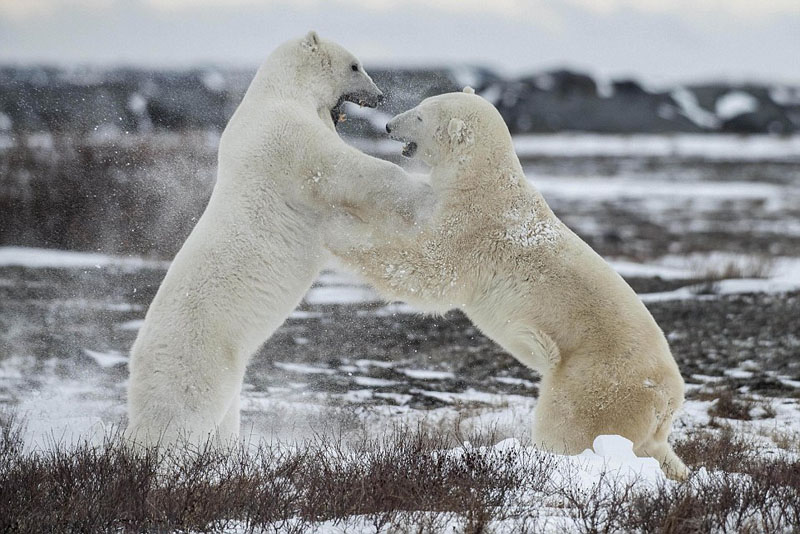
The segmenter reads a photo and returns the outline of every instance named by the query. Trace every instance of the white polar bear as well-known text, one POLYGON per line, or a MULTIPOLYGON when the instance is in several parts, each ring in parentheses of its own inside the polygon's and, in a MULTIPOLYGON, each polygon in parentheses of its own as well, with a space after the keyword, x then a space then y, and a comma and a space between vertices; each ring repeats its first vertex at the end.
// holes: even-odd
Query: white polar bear
MULTIPOLYGON (((400 239, 371 230, 369 239, 331 249, 388 297, 406 301, 426 311, 439 313, 458 307, 487 335, 543 377, 534 417, 533 438, 536 444, 564 454, 575 454, 591 447, 596 435, 619 434, 633 441, 637 455, 657 457, 666 473, 682 479, 688 471, 666 442, 675 412, 682 407, 684 383, 663 334, 647 309, 626 282, 597 254, 554 215, 539 192, 528 183, 514 150, 511 137, 502 117, 490 103, 475 94, 453 93, 425 99, 419 106, 392 119, 386 127, 392 138, 406 142, 403 152, 408 157, 418 153, 431 168, 430 182, 439 201, 431 218, 416 237, 400 239)), ((358 223, 350 231, 357 237, 358 223)))
POLYGON ((295 308, 329 257, 323 245, 327 231, 343 211, 367 222, 382 221, 382 225, 400 230, 409 229, 415 207, 425 203, 417 195, 427 196, 427 186, 409 182, 406 173, 396 165, 365 155, 344 143, 334 130, 341 103, 346 100, 374 106, 382 95, 354 56, 341 47, 310 32, 305 38, 287 42, 274 51, 260 68, 220 139, 217 182, 205 211, 174 260, 149 309, 131 353, 128 399, 129 423, 126 435, 142 444, 168 444, 185 435, 191 442, 204 442, 216 429, 222 441, 238 436, 240 388, 249 358, 295 308))

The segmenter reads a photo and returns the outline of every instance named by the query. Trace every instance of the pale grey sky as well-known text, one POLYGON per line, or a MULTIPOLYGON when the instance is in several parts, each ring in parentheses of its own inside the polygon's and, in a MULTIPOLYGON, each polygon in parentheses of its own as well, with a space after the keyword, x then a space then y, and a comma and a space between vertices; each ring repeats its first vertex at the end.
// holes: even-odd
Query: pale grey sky
POLYGON ((800 0, 268 0, 0 0, 0 63, 117 64, 171 66, 207 64, 255 66, 279 43, 313 29, 347 47, 368 64, 483 64, 512 74, 565 65, 608 77, 635 76, 656 84, 678 80, 764 80, 800 83, 800 0))

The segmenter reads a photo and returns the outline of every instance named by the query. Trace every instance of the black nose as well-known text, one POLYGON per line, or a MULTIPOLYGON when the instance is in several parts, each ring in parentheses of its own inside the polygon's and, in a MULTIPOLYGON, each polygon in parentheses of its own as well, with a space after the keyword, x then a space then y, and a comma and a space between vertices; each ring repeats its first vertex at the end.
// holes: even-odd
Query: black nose
POLYGON ((389 133, 391 132, 391 128, 388 122, 386 125, 386 132, 389 133))

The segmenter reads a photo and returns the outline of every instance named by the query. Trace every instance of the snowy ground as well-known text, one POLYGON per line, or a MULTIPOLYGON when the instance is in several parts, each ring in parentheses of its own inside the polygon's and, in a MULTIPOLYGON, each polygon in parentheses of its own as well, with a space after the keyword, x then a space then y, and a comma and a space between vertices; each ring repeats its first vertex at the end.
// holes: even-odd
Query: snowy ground
MULTIPOLYGON (((421 316, 406 304, 383 304, 377 294, 350 274, 326 270, 288 321, 253 360, 244 388, 243 419, 247 435, 271 437, 302 436, 336 421, 349 428, 387 429, 396 423, 422 421, 432 425, 460 423, 465 432, 496 426, 502 437, 525 439, 539 379, 485 338, 458 312, 439 318, 421 316)), ((2 314, 4 355, 0 363, 0 402, 18 407, 28 418, 28 442, 42 444, 53 437, 70 441, 78 434, 121 423, 124 416, 124 390, 128 349, 140 325, 148 302, 167 264, 161 262, 69 252, 7 247, 0 249, 0 287, 6 296, 2 314)), ((781 326, 767 316, 762 325, 725 325, 719 334, 728 338, 715 347, 713 335, 695 347, 694 338, 705 336, 704 320, 711 323, 714 313, 729 317, 743 307, 744 321, 752 306, 786 308, 785 314, 800 313, 800 262, 783 258, 784 270, 767 279, 697 283, 692 267, 699 259, 667 257, 660 263, 611 262, 632 283, 682 285, 678 288, 640 294, 667 333, 688 384, 689 399, 676 431, 705 426, 712 400, 692 400, 692 393, 730 383, 773 416, 746 422, 756 434, 771 429, 800 431, 800 339, 795 331, 775 332, 770 340, 759 327, 781 326)))
MULTIPOLYGON (((775 450, 782 436, 800 432, 800 154, 796 138, 767 143, 733 137, 722 149, 719 140, 680 144, 669 138, 583 140, 572 147, 569 136, 555 136, 540 143, 528 138, 519 140, 529 178, 541 190, 559 216, 610 261, 642 297, 668 337, 687 384, 687 403, 675 426, 675 438, 708 428, 722 391, 731 392, 747 416, 725 421, 775 450)), ((399 423, 417 423, 435 428, 458 428, 465 436, 475 429, 495 429, 503 447, 517 447, 526 440, 539 379, 484 337, 459 313, 424 318, 403 303, 384 303, 368 286, 332 265, 309 291, 302 304, 254 358, 243 391, 243 431, 250 438, 298 439, 326 429, 379 435, 399 423)), ((0 247, 0 404, 17 408, 27 419, 26 443, 33 448, 101 433, 123 422, 127 353, 168 263, 150 259, 113 257, 100 254, 0 247)), ((607 456, 625 451, 618 442, 607 456)))

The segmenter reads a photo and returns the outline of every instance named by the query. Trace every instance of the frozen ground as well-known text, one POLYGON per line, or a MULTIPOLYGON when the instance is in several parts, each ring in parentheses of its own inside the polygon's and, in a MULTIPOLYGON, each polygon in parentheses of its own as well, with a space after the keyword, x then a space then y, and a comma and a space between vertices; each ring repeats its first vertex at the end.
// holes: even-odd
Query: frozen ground
MULTIPOLYGON (((735 138, 722 150, 719 142, 683 145, 654 137, 633 142, 584 140, 575 148, 567 148, 569 136, 554 136, 539 146, 531 139, 520 140, 528 177, 538 186, 559 216, 606 257, 640 294, 666 334, 687 383, 687 403, 674 428, 676 438, 718 425, 721 419, 774 449, 781 436, 800 432, 800 152, 795 139, 772 145, 735 138), (724 396, 741 409, 732 413, 719 409, 724 396)), ((425 318, 403 303, 385 303, 358 279, 334 266, 322 274, 301 305, 252 360, 243 393, 243 430, 250 438, 294 439, 329 429, 379 435, 397 423, 417 423, 462 431, 495 428, 499 439, 526 440, 539 379, 483 336, 459 313, 425 318)), ((17 408, 28 420, 26 441, 30 448, 95 435, 123 422, 127 353, 168 263, 151 259, 114 257, 99 254, 0 247, 0 404, 17 408)))
MULTIPOLYGON (((246 381, 243 406, 244 425, 250 435, 281 437, 306 435, 335 421, 355 431, 366 427, 378 432, 396 423, 423 420, 434 425, 459 423, 466 431, 495 426, 502 436, 524 439, 537 392, 537 377, 480 334, 461 314, 453 312, 443 317, 424 317, 405 304, 387 304, 356 278, 340 271, 325 271, 302 303, 253 360, 246 381)), ((0 365, 0 402, 18 407, 28 418, 28 440, 31 445, 54 439, 71 441, 76 434, 117 424, 123 420, 127 351, 140 327, 146 306, 165 271, 163 262, 33 249, 4 248, 0 250, 3 338, 0 365)), ((761 280, 696 281, 692 267, 699 259, 690 258, 681 269, 673 256, 656 263, 611 262, 633 285, 649 288, 641 295, 667 334, 688 384, 689 402, 677 428, 690 430, 708 423, 707 409, 714 404, 707 393, 725 387, 756 401, 754 419, 745 423, 755 431, 767 428, 800 430, 800 340, 797 325, 800 315, 800 278, 790 272, 797 264, 785 260, 789 274, 761 280), (776 414, 759 419, 759 412, 776 414)))

